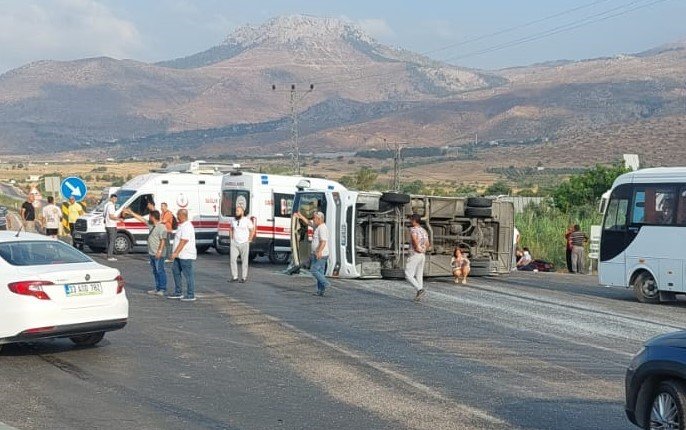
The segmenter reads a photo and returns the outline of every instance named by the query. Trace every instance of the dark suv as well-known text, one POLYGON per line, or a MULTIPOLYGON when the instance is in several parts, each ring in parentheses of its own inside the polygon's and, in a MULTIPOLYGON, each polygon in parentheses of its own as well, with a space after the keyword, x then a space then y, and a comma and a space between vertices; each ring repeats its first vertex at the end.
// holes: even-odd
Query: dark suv
POLYGON ((631 422, 645 429, 669 429, 680 430, 686 428, 686 331, 679 331, 650 339, 634 357, 627 371, 626 378, 626 413, 631 422))

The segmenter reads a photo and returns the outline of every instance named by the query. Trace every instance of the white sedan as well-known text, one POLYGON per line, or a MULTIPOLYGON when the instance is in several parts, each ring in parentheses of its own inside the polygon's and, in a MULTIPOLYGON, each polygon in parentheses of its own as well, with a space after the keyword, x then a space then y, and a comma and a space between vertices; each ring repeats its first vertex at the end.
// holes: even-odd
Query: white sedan
POLYGON ((21 232, 0 231, 0 350, 4 344, 51 338, 70 338, 75 344, 85 346, 95 345, 103 339, 105 332, 124 328, 128 319, 128 302, 124 289, 124 281, 118 270, 97 263, 76 249, 58 240, 36 234, 21 232))

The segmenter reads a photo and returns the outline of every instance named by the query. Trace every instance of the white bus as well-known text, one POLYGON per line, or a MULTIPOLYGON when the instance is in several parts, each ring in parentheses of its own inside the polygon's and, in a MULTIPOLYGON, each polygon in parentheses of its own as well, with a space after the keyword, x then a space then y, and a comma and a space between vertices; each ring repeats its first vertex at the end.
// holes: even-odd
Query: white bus
POLYGON ((638 301, 646 303, 656 303, 675 300, 676 294, 686 294, 686 212, 686 167, 673 168, 656 168, 640 170, 622 175, 614 182, 605 210, 600 249, 599 276, 601 285, 632 287, 638 301))

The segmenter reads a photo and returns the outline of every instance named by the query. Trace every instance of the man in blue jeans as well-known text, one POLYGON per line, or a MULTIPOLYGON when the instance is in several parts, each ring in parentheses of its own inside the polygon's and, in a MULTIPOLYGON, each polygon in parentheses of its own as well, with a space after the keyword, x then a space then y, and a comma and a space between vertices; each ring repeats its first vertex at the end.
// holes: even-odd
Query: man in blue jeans
MULTIPOLYGON (((325 215, 321 212, 315 212, 312 222, 315 228, 311 245, 312 251, 310 265, 310 272, 316 279, 317 292, 313 294, 321 297, 324 296, 326 289, 330 284, 325 275, 327 262, 329 257, 329 246, 328 248, 329 234, 328 229, 325 223, 325 215)), ((298 211, 295 215, 307 223, 311 222, 301 214, 298 211)))
POLYGON ((194 265, 197 255, 194 227, 188 217, 188 211, 185 209, 181 209, 177 212, 178 226, 174 238, 173 251, 170 258, 173 262, 172 271, 175 284, 175 289, 172 295, 166 296, 170 299, 179 299, 185 302, 191 302, 196 300, 195 293, 194 265), (182 276, 185 278, 187 287, 185 296, 183 295, 182 286, 182 276))
POLYGON ((155 210, 150 211, 148 220, 128 208, 122 210, 122 216, 131 216, 143 223, 149 224, 149 234, 147 240, 149 257, 155 283, 155 290, 148 290, 148 294, 159 296, 164 296, 167 289, 167 279, 164 264, 165 249, 167 240, 167 233, 165 225, 160 220, 161 216, 159 211, 155 210))

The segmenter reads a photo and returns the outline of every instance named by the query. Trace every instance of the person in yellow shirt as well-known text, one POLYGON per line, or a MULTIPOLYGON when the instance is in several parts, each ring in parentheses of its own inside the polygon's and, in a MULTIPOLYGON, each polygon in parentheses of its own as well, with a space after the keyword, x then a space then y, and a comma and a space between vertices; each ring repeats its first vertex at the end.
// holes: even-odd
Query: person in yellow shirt
POLYGON ((68 220, 70 233, 73 239, 74 233, 74 226, 76 221, 79 217, 84 214, 84 211, 82 205, 76 201, 74 197, 70 197, 69 201, 68 212, 68 220))

